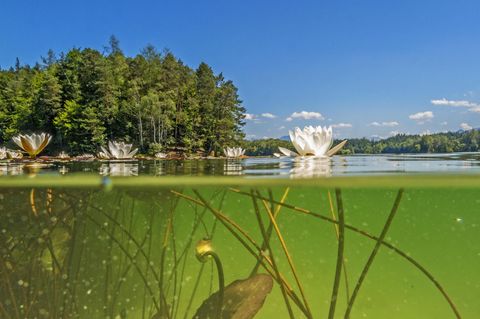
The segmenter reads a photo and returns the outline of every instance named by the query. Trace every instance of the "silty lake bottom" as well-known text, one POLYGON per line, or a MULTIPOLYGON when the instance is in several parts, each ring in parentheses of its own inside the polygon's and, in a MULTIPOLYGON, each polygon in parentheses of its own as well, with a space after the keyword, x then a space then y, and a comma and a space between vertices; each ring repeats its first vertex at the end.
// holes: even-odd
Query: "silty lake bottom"
POLYGON ((0 318, 251 318, 258 308, 255 318, 344 318, 346 314, 353 318, 478 318, 480 314, 480 226, 480 177, 475 175, 438 175, 410 176, 393 176, 338 177, 298 180, 207 177, 203 178, 169 177, 103 178, 99 176, 39 176, 32 178, 4 178, 0 180, 0 273, 0 318))

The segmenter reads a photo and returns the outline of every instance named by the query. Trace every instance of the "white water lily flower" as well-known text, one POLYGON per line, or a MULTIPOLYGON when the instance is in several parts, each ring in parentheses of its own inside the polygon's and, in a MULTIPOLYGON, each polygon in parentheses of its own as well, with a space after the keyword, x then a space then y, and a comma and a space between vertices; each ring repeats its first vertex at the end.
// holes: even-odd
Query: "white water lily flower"
POLYGON ((131 159, 137 153, 138 149, 133 149, 132 151, 132 144, 127 144, 123 142, 109 141, 108 144, 108 151, 105 147, 101 146, 102 151, 98 154, 100 158, 111 159, 131 159))
POLYGON ((51 140, 51 135, 46 133, 39 134, 23 135, 21 134, 15 137, 13 137, 13 141, 21 148, 29 154, 31 158, 35 158, 49 143, 51 140))
POLYGON ((305 156, 326 157, 334 155, 337 152, 345 145, 346 141, 343 141, 333 148, 331 148, 333 141, 332 127, 325 127, 319 126, 315 127, 311 126, 307 126, 302 130, 297 126, 294 131, 289 131, 290 138, 293 145, 298 153, 289 150, 279 146, 279 150, 286 156, 292 157, 301 156, 305 156))
POLYGON ((9 159, 21 159, 23 158, 23 154, 20 151, 12 150, 7 149, 6 151, 8 160, 9 159))
POLYGON ((238 158, 244 155, 245 151, 245 150, 240 147, 232 147, 234 148, 227 147, 227 148, 223 150, 226 157, 229 158, 238 158))
POLYGON ((67 159, 71 157, 65 152, 63 151, 61 152, 57 155, 57 158, 62 159, 67 159))
POLYGON ((167 154, 160 152, 158 152, 154 154, 154 157, 158 159, 163 159, 167 157, 167 154))
POLYGON ((102 151, 100 151, 97 155, 98 158, 101 159, 110 159, 110 155, 102 151))

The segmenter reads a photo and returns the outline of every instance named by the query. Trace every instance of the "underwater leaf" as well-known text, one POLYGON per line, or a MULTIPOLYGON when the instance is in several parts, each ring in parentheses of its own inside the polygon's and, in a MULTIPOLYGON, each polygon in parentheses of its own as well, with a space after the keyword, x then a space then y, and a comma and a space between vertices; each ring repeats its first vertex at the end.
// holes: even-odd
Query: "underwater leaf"
MULTIPOLYGON (((273 280, 271 276, 266 274, 258 274, 250 278, 243 280, 237 280, 225 287, 223 301, 222 319, 249 319, 253 318, 263 305, 267 295, 272 290, 273 280)), ((216 292, 206 299, 193 317, 193 319, 215 319, 217 312, 216 308, 218 301, 218 292, 216 292)))

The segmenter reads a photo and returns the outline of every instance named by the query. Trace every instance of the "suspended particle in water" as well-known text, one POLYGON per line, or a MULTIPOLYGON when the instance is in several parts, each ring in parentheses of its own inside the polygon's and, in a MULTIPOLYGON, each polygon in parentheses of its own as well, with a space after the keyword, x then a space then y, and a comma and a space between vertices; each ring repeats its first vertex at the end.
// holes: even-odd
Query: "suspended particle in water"
POLYGON ((458 217, 455 219, 457 223, 463 223, 463 219, 459 217, 458 217))
POLYGON ((40 310, 39 308, 39 314, 44 317, 46 317, 50 314, 49 313, 46 309, 41 308, 40 310))

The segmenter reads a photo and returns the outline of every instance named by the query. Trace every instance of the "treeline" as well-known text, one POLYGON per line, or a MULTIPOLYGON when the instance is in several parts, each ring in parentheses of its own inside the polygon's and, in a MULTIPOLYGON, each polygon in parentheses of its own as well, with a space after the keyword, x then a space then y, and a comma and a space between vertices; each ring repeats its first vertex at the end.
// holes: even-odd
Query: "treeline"
POLYGON ((135 144, 143 152, 153 153, 161 150, 178 149, 188 153, 198 152, 209 153, 213 151, 219 152, 225 146, 234 146, 245 137, 242 131, 245 110, 242 106, 235 85, 220 74, 216 75, 206 63, 201 63, 196 70, 190 68, 168 51, 159 52, 151 45, 144 48, 141 53, 133 57, 126 57, 120 48, 118 40, 113 35, 103 53, 90 48, 80 49, 76 48, 57 56, 51 51, 36 66, 21 65, 18 59, 14 67, 0 71, 0 144, 9 143, 15 134, 33 132, 48 132, 54 136, 49 151, 65 150, 71 154, 94 153, 110 139, 118 139, 135 144))
MULTIPOLYGON (((376 141, 363 138, 348 139, 348 142, 340 153, 344 155, 353 154, 386 154, 391 153, 395 154, 404 153, 439 153, 462 152, 473 152, 479 150, 480 140, 480 131, 475 130, 431 134, 429 135, 410 135, 400 134, 389 138, 376 141)), ((267 139, 261 140, 246 141, 244 145, 246 149, 246 154, 251 156, 270 155, 274 152, 278 152, 278 146, 285 147, 294 150, 290 142, 278 139, 267 139)), ((336 140, 334 145, 340 142, 340 140, 336 140)))

